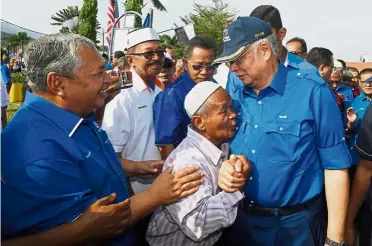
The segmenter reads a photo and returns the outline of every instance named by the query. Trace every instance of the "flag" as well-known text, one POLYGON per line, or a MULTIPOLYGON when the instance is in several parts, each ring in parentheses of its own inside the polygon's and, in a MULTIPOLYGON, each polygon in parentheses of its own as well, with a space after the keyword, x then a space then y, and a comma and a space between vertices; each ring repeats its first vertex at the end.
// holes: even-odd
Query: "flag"
MULTIPOLYGON (((119 17, 119 12, 118 7, 117 0, 110 0, 107 13, 108 19, 108 21, 106 33, 106 40, 109 46, 110 46, 111 38, 111 33, 113 29, 113 26, 115 22, 119 17)), ((116 28, 120 28, 120 22, 118 22, 116 26, 116 28)))
POLYGON ((195 35, 194 28, 193 24, 190 24, 183 27, 179 27, 175 29, 174 30, 176 35, 178 39, 180 44, 183 46, 187 46, 189 42, 195 35))
POLYGON ((150 27, 151 22, 151 18, 152 18, 150 13, 148 13, 143 24, 143 27, 150 27))

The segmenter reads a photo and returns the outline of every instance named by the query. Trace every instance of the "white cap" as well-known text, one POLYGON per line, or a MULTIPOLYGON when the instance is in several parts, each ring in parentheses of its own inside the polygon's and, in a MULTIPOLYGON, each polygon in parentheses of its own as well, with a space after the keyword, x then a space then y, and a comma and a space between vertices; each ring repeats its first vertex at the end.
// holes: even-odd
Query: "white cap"
POLYGON ((191 118, 205 102, 217 89, 218 89, 222 87, 218 84, 213 82, 207 81, 203 81, 205 82, 200 82, 195 85, 189 92, 186 96, 185 98, 184 107, 189 117, 191 118))
POLYGON ((128 49, 133 47, 139 44, 149 41, 160 41, 159 35, 156 32, 153 28, 141 28, 132 31, 128 33, 126 45, 125 43, 125 49, 128 49))
POLYGON ((335 59, 334 62, 334 67, 339 68, 343 68, 343 67, 342 63, 335 59))
POLYGON ((164 52, 165 58, 170 59, 168 60, 172 60, 172 58, 170 54, 166 52, 164 52))

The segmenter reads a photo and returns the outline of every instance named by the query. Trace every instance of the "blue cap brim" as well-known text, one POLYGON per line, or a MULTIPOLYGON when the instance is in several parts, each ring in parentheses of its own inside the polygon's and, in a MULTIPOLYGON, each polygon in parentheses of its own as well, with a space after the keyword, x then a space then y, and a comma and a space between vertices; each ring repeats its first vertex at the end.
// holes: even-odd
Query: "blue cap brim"
POLYGON ((370 77, 364 81, 366 82, 364 83, 372 83, 372 76, 370 77))
POLYGON ((248 45, 244 46, 242 46, 238 48, 236 47, 232 47, 228 49, 225 49, 220 56, 220 57, 213 61, 214 64, 220 63, 224 63, 227 62, 232 61, 240 57, 245 51, 248 47, 248 45))

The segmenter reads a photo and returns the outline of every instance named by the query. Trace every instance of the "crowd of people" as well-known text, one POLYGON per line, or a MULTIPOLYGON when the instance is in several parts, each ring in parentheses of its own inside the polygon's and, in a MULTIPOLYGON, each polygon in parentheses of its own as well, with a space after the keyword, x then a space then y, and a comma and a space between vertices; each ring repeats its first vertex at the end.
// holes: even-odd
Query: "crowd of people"
POLYGON ((260 5, 247 17, 239 17, 227 26, 223 34, 223 51, 219 53, 215 39, 198 35, 190 40, 182 59, 177 59, 175 52, 171 47, 161 45, 159 37, 153 28, 139 28, 128 33, 125 50, 114 52, 112 59, 98 51, 90 40, 76 34, 59 34, 47 35, 28 44, 24 56, 29 88, 23 105, 1 133, 2 241, 3 245, 170 245, 207 245, 319 246, 372 245, 372 109, 369 105, 372 99, 372 68, 361 70, 346 66, 344 61, 333 57, 333 53, 325 47, 315 47, 308 51, 305 40, 296 37, 283 44, 287 31, 282 22, 279 10, 270 5, 260 5))

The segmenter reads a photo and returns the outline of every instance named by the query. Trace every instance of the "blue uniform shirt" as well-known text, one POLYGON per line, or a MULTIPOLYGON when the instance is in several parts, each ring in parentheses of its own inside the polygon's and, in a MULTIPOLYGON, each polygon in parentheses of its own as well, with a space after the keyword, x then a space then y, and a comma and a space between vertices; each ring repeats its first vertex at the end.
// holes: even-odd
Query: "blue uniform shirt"
POLYGON ((182 75, 179 77, 163 91, 156 96, 153 106, 153 112, 155 132, 155 145, 168 145, 172 144, 177 145, 187 136, 187 128, 190 123, 190 119, 184 108, 184 104, 185 98, 188 93, 195 85, 189 76, 187 71, 184 71, 182 75))
MULTIPOLYGON (((76 219, 91 205, 97 200, 115 192, 117 196, 115 203, 123 201, 129 197, 126 177, 121 168, 120 163, 112 146, 105 132, 95 123, 93 114, 85 119, 65 110, 28 91, 25 102, 1 134, 2 160, 2 236, 9 237, 27 235, 51 229, 59 225, 72 222, 76 219)), ((105 245, 134 245, 134 234, 130 229, 122 235, 106 242, 105 245)))
POLYGON ((353 93, 352 88, 346 85, 342 84, 341 84, 337 87, 336 92, 343 95, 344 95, 344 97, 343 101, 351 101, 353 98, 353 93))
MULTIPOLYGON (((320 75, 316 67, 297 56, 289 52, 287 52, 287 58, 284 65, 285 67, 289 67, 300 70, 302 74, 303 73, 306 73, 320 76, 320 75)), ((244 85, 242 81, 235 75, 235 73, 230 72, 228 76, 228 80, 226 86, 226 90, 231 94, 235 93, 238 89, 244 85)))
MULTIPOLYGON (((360 158, 358 153, 356 152, 355 147, 356 142, 358 134, 357 133, 361 125, 364 114, 369 106, 371 102, 371 100, 363 93, 357 97, 353 99, 350 103, 346 105, 346 109, 350 107, 352 107, 357 114, 359 116, 353 126, 352 132, 347 142, 349 147, 352 159, 352 163, 355 165, 359 164, 360 158)), ((345 116, 345 121, 347 124, 347 119, 345 116)))
POLYGON ((11 77, 11 72, 9 68, 4 64, 1 64, 1 71, 3 79, 3 80, 6 85, 12 82, 11 77))
POLYGON ((329 86, 318 76, 314 74, 302 74, 299 70, 287 67, 280 63, 278 71, 267 88, 261 91, 258 96, 251 88, 244 86, 232 95, 238 115, 237 120, 239 128, 237 133, 230 146, 233 154, 241 154, 247 157, 252 165, 252 180, 248 180, 245 189, 246 198, 263 206, 278 207, 301 204, 320 194, 324 185, 324 169, 343 169, 349 167, 351 160, 344 137, 344 131, 340 113, 329 86))
POLYGON ((108 61, 105 63, 105 71, 111 70, 115 69, 114 68, 111 63, 112 62, 108 61))

